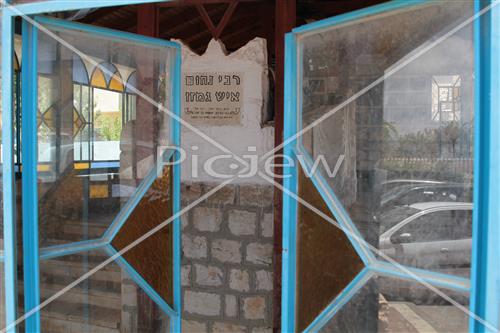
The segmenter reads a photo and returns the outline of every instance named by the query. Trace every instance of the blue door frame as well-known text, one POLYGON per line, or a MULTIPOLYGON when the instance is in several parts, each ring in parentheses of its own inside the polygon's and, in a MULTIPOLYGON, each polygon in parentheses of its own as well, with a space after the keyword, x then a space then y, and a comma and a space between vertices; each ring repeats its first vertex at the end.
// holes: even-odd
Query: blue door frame
MULTIPOLYGON (((473 235, 471 280, 405 267, 396 268, 378 260, 360 246, 354 247, 366 266, 351 283, 333 300, 305 331, 318 332, 356 292, 375 274, 416 280, 408 273, 418 273, 422 280, 432 285, 470 293, 470 309, 483 323, 470 316, 469 332, 494 332, 500 325, 500 209, 498 204, 500 195, 500 122, 500 7, 497 0, 475 1, 475 66, 476 70, 475 91, 475 125, 473 235)), ((297 174, 299 165, 311 175, 312 161, 296 134, 301 128, 301 107, 299 103, 300 80, 302 74, 300 70, 300 38, 306 34, 372 15, 424 4, 432 1, 410 0, 398 0, 356 11, 298 27, 285 36, 285 70, 284 155, 295 162, 283 167, 285 176, 283 183, 285 190, 283 197, 282 306, 281 328, 283 332, 296 332, 296 280, 297 208, 299 203, 297 174)), ((356 237, 354 225, 326 181, 316 171, 311 180, 348 237, 356 237)), ((329 217, 322 214, 323 218, 328 221, 329 217)))
MULTIPOLYGON (((39 250, 38 244, 37 183, 37 130, 36 121, 37 99, 37 29, 23 19, 23 54, 25 58, 22 75, 23 81, 31 84, 25 84, 22 92, 23 102, 22 139, 23 159, 23 213, 23 244, 25 275, 25 314, 34 308, 40 303, 38 261, 83 251, 102 248, 111 256, 117 253, 110 244, 116 232, 125 221, 156 177, 156 169, 146 177, 133 195, 131 201, 113 222, 109 231, 100 239, 75 243, 68 246, 56 246, 39 250)), ((6 332, 16 332, 17 306, 16 200, 14 176, 13 125, 13 63, 14 19, 19 16, 30 16, 53 12, 123 5, 159 2, 152 0, 125 0, 103 1, 90 0, 84 1, 51 0, 17 5, 7 5, 2 8, 2 100, 3 184, 4 247, 3 252, 5 295, 5 314, 6 332)), ((116 261, 170 318, 170 330, 178 333, 181 329, 181 271, 180 182, 180 166, 176 163, 173 167, 173 214, 171 223, 173 223, 173 309, 168 305, 146 281, 122 257, 117 257, 116 261)), ((113 38, 131 40, 141 44, 153 44, 173 49, 175 53, 171 69, 171 120, 170 141, 173 147, 180 147, 180 107, 181 57, 180 46, 176 43, 158 39, 70 22, 40 17, 34 19, 43 24, 56 26, 67 29, 75 29, 92 34, 113 38)), ((39 311, 35 311, 26 320, 26 332, 40 332, 40 318, 39 311)), ((177 149, 166 151, 163 160, 179 158, 177 149)))

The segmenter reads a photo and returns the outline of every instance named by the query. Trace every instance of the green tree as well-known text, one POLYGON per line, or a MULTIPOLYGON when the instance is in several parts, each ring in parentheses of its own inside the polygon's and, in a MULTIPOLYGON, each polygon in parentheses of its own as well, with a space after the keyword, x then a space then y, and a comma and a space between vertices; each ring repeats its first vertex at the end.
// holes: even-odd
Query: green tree
POLYGON ((105 115, 101 112, 97 110, 95 117, 95 127, 97 128, 102 139, 106 141, 119 141, 121 133, 121 120, 119 114, 115 114, 105 115))

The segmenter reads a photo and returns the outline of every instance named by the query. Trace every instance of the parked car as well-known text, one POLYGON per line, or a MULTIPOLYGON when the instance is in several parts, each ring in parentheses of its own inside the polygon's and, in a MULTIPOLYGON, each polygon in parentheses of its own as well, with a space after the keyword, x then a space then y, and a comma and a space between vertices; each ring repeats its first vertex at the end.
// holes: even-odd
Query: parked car
POLYGON ((422 185, 443 184, 447 182, 443 181, 433 180, 421 179, 392 179, 381 183, 383 192, 387 192, 396 187, 407 185, 422 185))
MULTIPOLYGON (((465 277, 470 275, 472 224, 472 204, 456 202, 426 202, 413 204, 408 206, 399 206, 383 215, 379 216, 381 235, 379 239, 379 247, 382 253, 404 265, 465 277)), ((411 302, 417 304, 438 305, 447 303, 444 299, 423 285, 414 281, 401 279, 379 284, 379 291, 387 300, 411 302)), ((455 300, 464 305, 469 301, 462 293, 448 290, 445 292, 455 300)))
POLYGON ((450 202, 471 202, 473 193, 471 184, 459 183, 441 183, 437 184, 420 184, 404 185, 393 188, 381 195, 379 211, 385 211, 394 207, 399 206, 409 205, 422 202, 430 202, 432 201, 441 202, 445 201, 450 202))
POLYGON ((446 271, 450 270, 458 275, 465 275, 470 266, 472 229, 472 203, 458 202, 423 202, 397 208, 379 217, 381 235, 379 239, 379 247, 382 252, 402 264, 431 270, 446 271))

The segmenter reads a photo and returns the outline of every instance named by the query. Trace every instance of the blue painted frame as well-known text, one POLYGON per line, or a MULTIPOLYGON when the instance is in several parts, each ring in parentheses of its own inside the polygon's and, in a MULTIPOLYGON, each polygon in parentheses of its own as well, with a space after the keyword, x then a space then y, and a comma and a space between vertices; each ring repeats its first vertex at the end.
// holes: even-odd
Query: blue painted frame
MULTIPOLYGON (((4 212, 4 250, 1 257, 4 264, 6 318, 7 332, 17 332, 14 323, 16 319, 17 297, 16 220, 15 215, 16 210, 13 149, 13 112, 12 101, 14 18, 21 15, 30 15, 61 11, 158 2, 157 0, 120 0, 106 1, 94 0, 80 1, 55 0, 16 5, 7 5, 1 9, 2 21, 2 110, 3 174, 4 212)), ((25 280, 25 301, 27 310, 39 304, 38 271, 38 261, 75 253, 103 248, 112 253, 109 249, 112 238, 103 238, 73 243, 68 245, 53 246, 42 249, 38 249, 37 208, 37 193, 28 184, 36 184, 37 176, 36 164, 37 160, 36 149, 36 112, 29 112, 37 109, 37 93, 36 68, 37 60, 32 51, 36 50, 36 29, 31 29, 30 25, 23 21, 23 31, 30 32, 23 35, 23 52, 26 59, 31 59, 32 66, 23 66, 23 80, 31 83, 31 90, 23 88, 23 104, 31 107, 23 108, 23 162, 25 169, 23 176, 23 192, 30 195, 23 195, 23 211, 28 213, 23 227, 24 249, 24 264, 32 274, 28 274, 29 278, 25 280)), ((97 28, 86 25, 43 17, 36 17, 37 22, 60 28, 77 30, 114 39, 120 39, 170 48, 174 51, 171 81, 172 93, 172 108, 176 118, 171 119, 171 143, 176 147, 180 147, 180 98, 181 58, 180 47, 178 43, 102 28, 97 28)), ((180 218, 175 218, 174 223, 174 239, 173 246, 174 268, 174 310, 160 306, 171 318, 171 331, 180 331, 181 321, 180 260, 181 256, 180 233, 180 218)), ((173 191, 174 195, 173 210, 174 215, 180 211, 180 166, 174 166, 173 191)), ((26 332, 40 331, 39 312, 26 319, 26 332)), ((140 276, 132 272, 131 276, 157 302, 159 297, 146 288, 150 288, 140 276)), ((142 187, 135 192, 134 198, 140 198, 155 178, 151 177, 142 187)), ((124 258, 118 258, 117 262, 131 273, 131 268, 124 264, 124 258)), ((128 207, 129 212, 122 217, 121 225, 137 203, 128 207)), ((164 159, 172 158, 173 152, 169 151, 164 159)))
MULTIPOLYGON (((291 196, 283 194, 282 205, 283 232, 282 239, 282 301, 281 328, 282 332, 295 332, 295 323, 296 293, 295 291, 296 279, 296 269, 297 215, 297 203, 291 196)), ((297 131, 296 102, 297 84, 297 45, 296 36, 290 33, 285 35, 285 71, 284 94, 284 130, 283 135, 285 141, 291 139, 297 131)), ((283 184, 284 188, 298 195, 298 170, 296 165, 287 164, 283 169, 283 174, 288 176, 283 178, 283 184)), ((291 140, 283 148, 283 154, 295 161, 297 160, 294 149, 295 144, 295 140, 291 140)))
MULTIPOLYGON (((174 309, 178 316, 171 317, 171 332, 181 332, 182 324, 182 302, 181 279, 181 258, 182 254, 181 243, 181 236, 182 230, 181 219, 178 214, 181 210, 181 168, 180 163, 176 163, 173 167, 173 191, 174 195, 173 202, 173 213, 176 217, 173 222, 173 259, 174 309)), ((171 140, 176 147, 180 147, 181 143, 181 125, 179 120, 181 116, 181 81, 182 72, 181 68, 182 62, 181 48, 176 48, 174 57, 171 81, 172 94, 171 101, 173 113, 179 118, 171 119, 172 131, 172 136, 171 140)), ((176 149, 174 153, 174 162, 181 158, 179 150, 176 149)))
MULTIPOLYGON (((38 221, 38 189, 37 156, 38 134, 37 128, 38 92, 38 65, 37 52, 31 50, 38 50, 38 43, 37 30, 23 19, 23 47, 22 51, 23 55, 22 78, 23 85, 22 92, 23 107, 22 108, 22 163, 23 167, 22 178, 22 208, 24 213, 22 217, 23 223, 23 253, 24 275, 24 307, 27 314, 39 305, 40 301, 39 266, 38 221)), ((40 312, 38 311, 25 320, 27 332, 40 332, 40 312)))
MULTIPOLYGON (((500 292, 499 288, 500 274, 500 264, 499 260, 500 246, 500 211, 498 203, 500 196, 500 186, 498 181, 500 177, 500 74, 500 9, 497 2, 492 0, 483 0, 475 2, 475 12, 478 13, 487 6, 493 6, 488 12, 475 21, 475 52, 476 82, 475 89, 479 98, 475 98, 475 129, 476 137, 474 149, 474 203, 473 218, 476 222, 473 226, 473 234, 477 235, 473 240, 473 246, 471 276, 471 310, 488 323, 498 328, 500 327, 500 292)), ((494 332, 489 328, 470 317, 470 325, 471 331, 478 332, 494 332)))
MULTIPOLYGON (((176 311, 171 308, 168 304, 149 284, 122 256, 118 256, 115 260, 117 264, 127 272, 130 277, 137 285, 141 287, 146 294, 159 306, 161 310, 169 316, 169 318, 173 318, 178 316, 176 311)), ((118 253, 114 247, 110 244, 106 244, 103 250, 111 257, 118 253)))
POLYGON ((16 321, 17 301, 17 263, 16 220, 16 190, 13 148, 14 144, 13 121, 13 52, 14 34, 13 17, 2 11, 2 78, 2 127, 3 163, 2 167, 3 175, 3 226, 4 248, 3 252, 4 264, 5 301, 6 317, 5 322, 9 333, 15 332, 15 328, 11 325, 16 321))
MULTIPOLYGON (((343 230, 347 234, 366 266, 355 279, 311 324, 304 332, 316 332, 329 321, 339 308, 349 300, 355 290, 359 289, 367 277, 379 275, 417 281, 424 281, 436 287, 452 289, 462 292, 470 292, 471 306, 472 311, 488 323, 500 328, 500 293, 498 285, 500 278, 500 263, 498 259, 500 251, 500 212, 497 201, 500 196, 500 186, 496 180, 500 179, 500 130, 500 77, 498 73, 500 69, 500 6, 493 6, 490 12, 475 21, 475 37, 476 85, 475 90, 477 94, 475 109, 475 153, 473 245, 471 276, 471 280, 446 274, 437 273, 382 261, 372 255, 366 255, 362 245, 352 241, 358 234, 351 229, 357 230, 331 188, 321 174, 315 173, 312 177, 313 183, 343 230)), ((285 37, 285 85, 284 154, 296 163, 283 169, 286 176, 282 185, 291 193, 297 194, 297 166, 300 165, 306 171, 311 169, 311 157, 303 146, 301 140, 293 137, 301 128, 301 53, 301 39, 311 34, 369 16, 431 3, 433 0, 396 0, 312 23, 296 28, 285 37)), ((296 254, 295 250, 297 226, 296 227, 298 202, 284 192, 283 197, 283 232, 282 331, 295 332, 296 290, 296 254)), ((471 332, 494 332, 490 329, 471 317, 469 328, 471 332)), ((495 1, 491 0, 481 0, 476 3, 476 16, 484 6, 492 5, 495 1)))

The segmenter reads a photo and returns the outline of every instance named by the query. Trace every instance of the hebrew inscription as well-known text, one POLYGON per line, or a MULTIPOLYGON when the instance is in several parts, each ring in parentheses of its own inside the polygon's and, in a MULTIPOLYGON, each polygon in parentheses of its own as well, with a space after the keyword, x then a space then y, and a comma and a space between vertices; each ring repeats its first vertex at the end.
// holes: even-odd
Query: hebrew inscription
POLYGON ((231 72, 200 72, 198 73, 185 73, 183 79, 183 84, 184 88, 183 93, 183 116, 185 120, 194 125, 207 126, 241 125, 241 117, 243 101, 243 73, 231 72))

